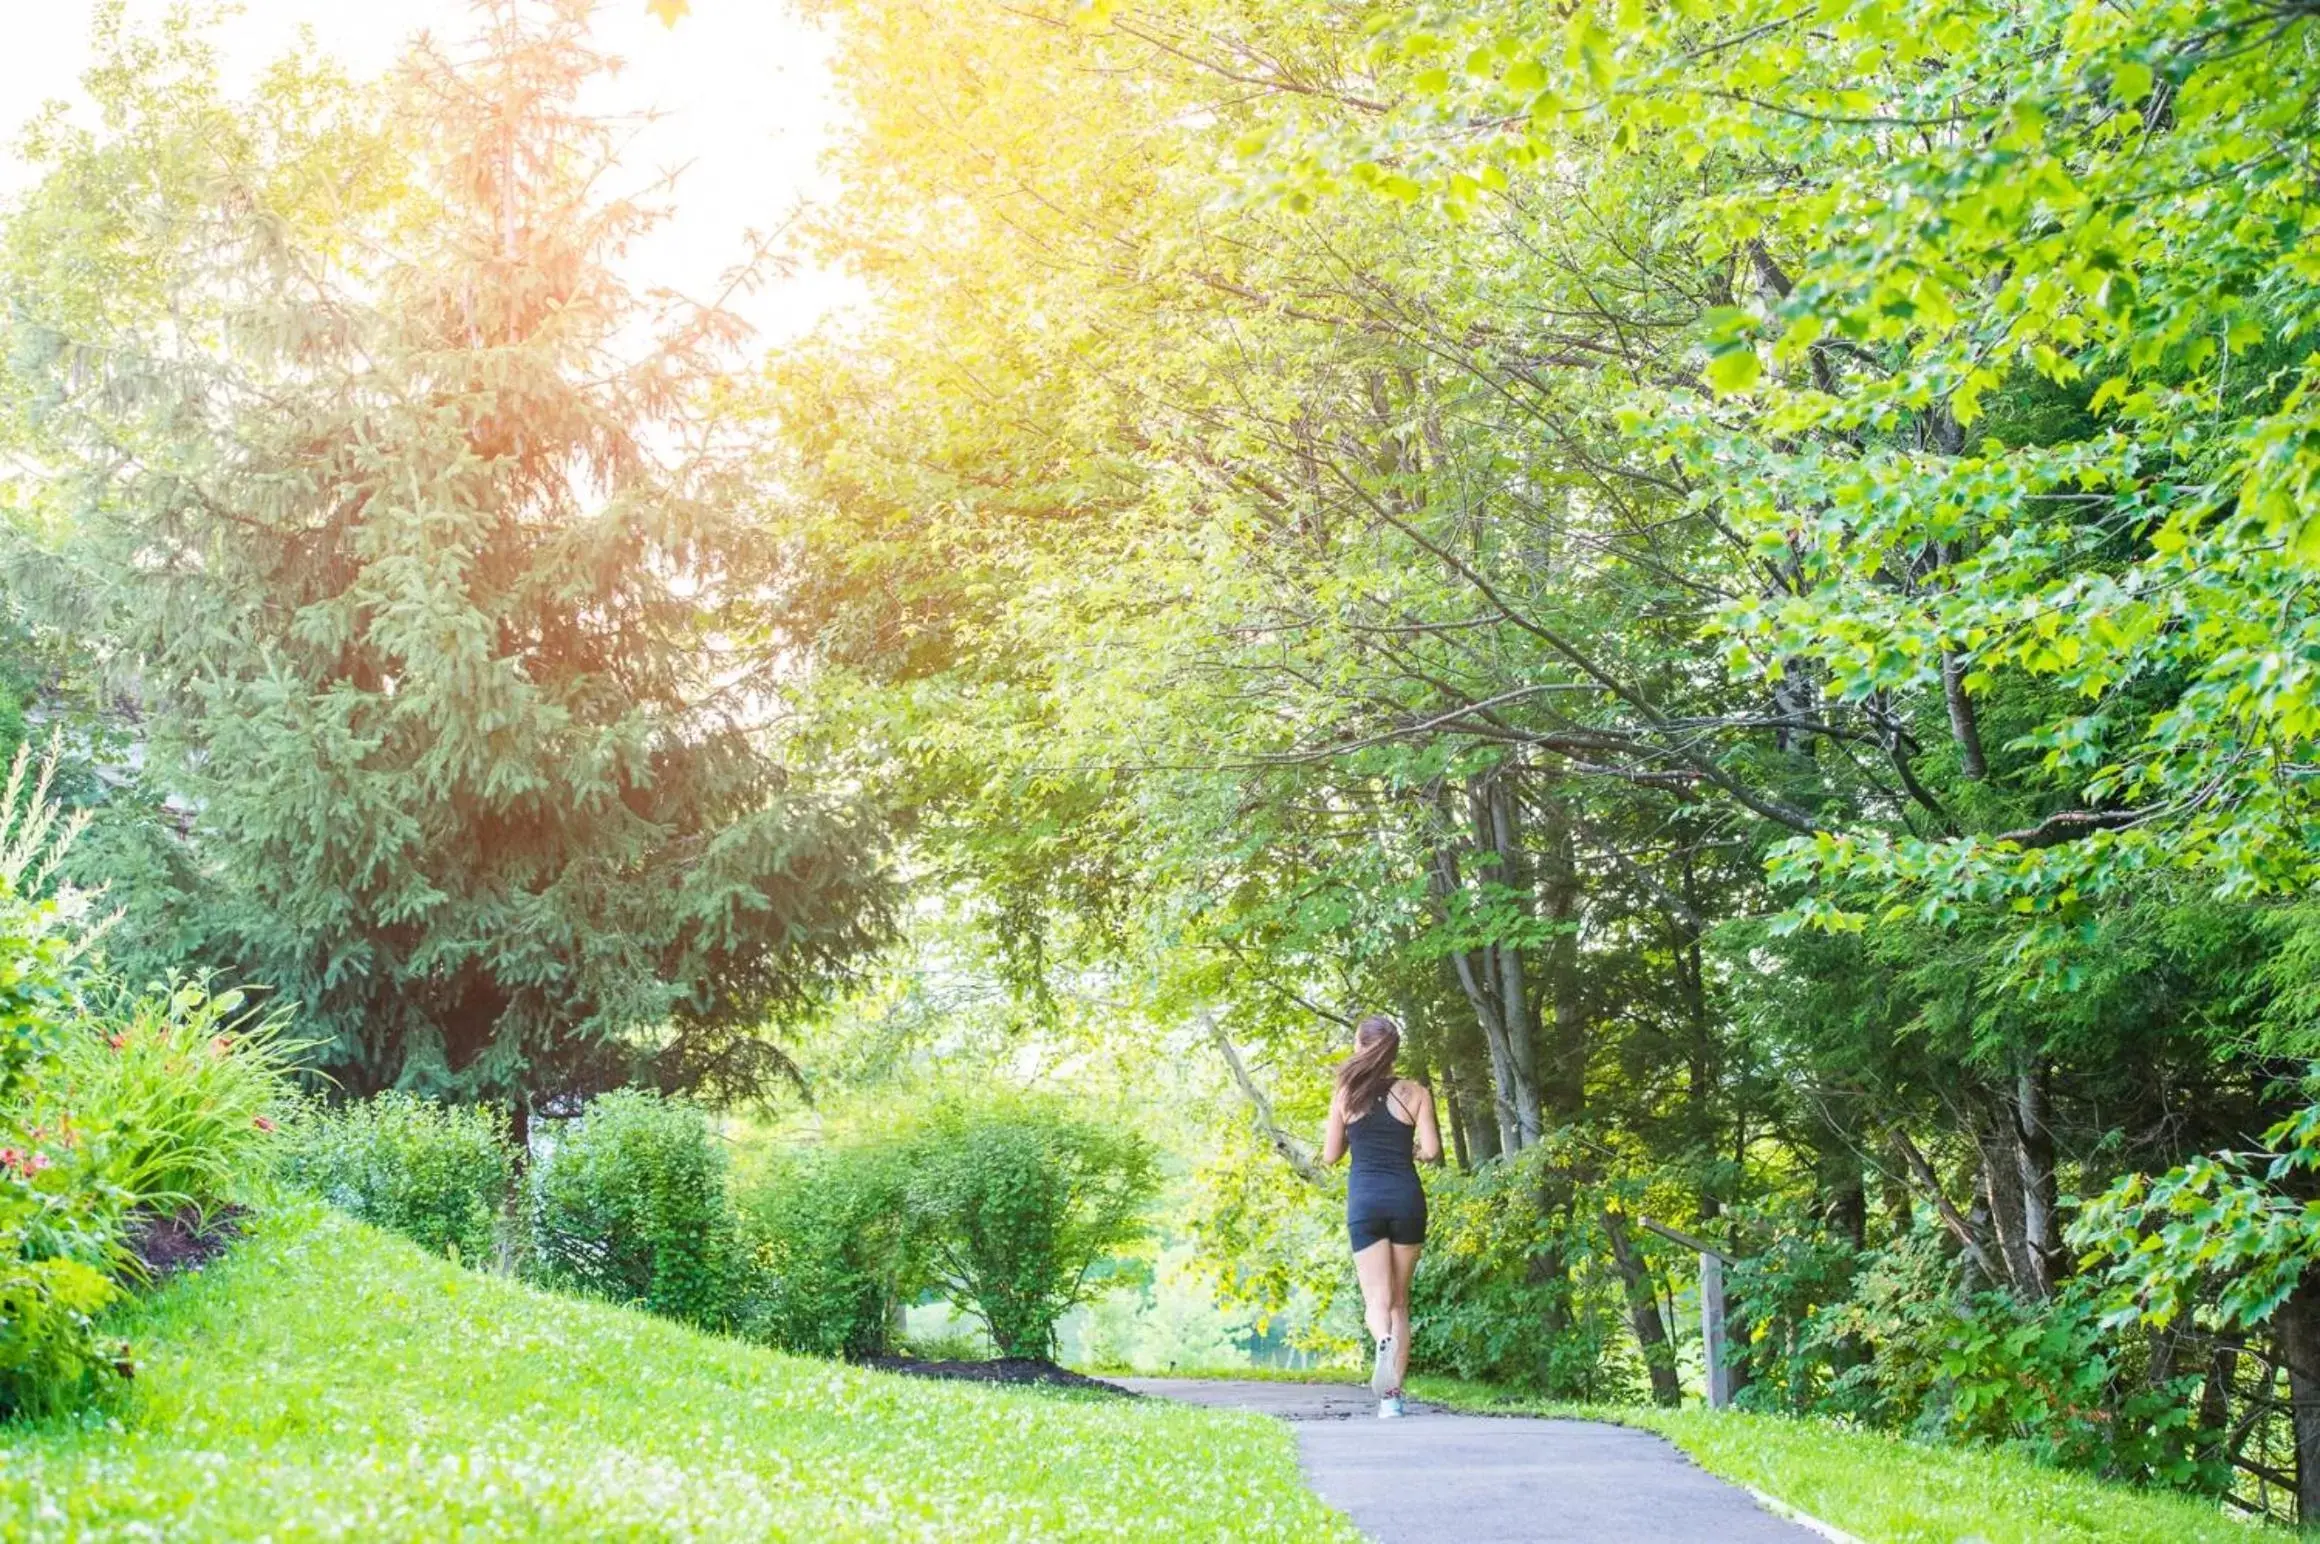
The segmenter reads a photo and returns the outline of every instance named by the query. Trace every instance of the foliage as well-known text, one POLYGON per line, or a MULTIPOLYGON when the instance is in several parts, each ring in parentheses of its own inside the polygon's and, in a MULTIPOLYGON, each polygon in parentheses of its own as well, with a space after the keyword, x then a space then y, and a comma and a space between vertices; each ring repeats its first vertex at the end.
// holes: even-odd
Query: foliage
MULTIPOLYGON (((2307 1101, 2286 1075, 2316 1052, 2312 741, 2320 732, 2310 164, 2320 123, 2320 17, 2303 0, 1581 4, 1175 0, 1037 6, 821 0, 852 118, 818 254, 873 281, 878 308, 741 375, 713 316, 674 313, 641 363, 618 340, 654 329, 609 265, 650 211, 591 193, 608 144, 570 95, 592 68, 573 4, 460 60, 426 50, 384 95, 294 63, 247 109, 225 104, 195 46, 111 49, 102 136, 36 125, 46 176, 8 226, 6 435, 42 479, 24 523, 103 600, 90 651, 147 662, 159 765, 196 795, 196 863, 125 868, 213 934, 184 944, 310 1005, 350 1081, 534 1098, 644 1081, 757 1093, 785 1073, 763 1023, 821 1000, 883 934, 885 841, 984 949, 958 954, 1009 1054, 1099 1048, 1221 1063, 1255 1112, 1203 1167, 1205 1221, 1231 1291, 1266 1305, 1345 1288, 1326 1191, 1294 1177, 1351 1004, 1400 1012, 1456 1153, 1424 1304, 1454 1364, 1546 1387, 1623 1390, 1672 1332, 1669 1263, 1621 1232, 1640 1204, 1733 1250, 1756 1400, 2184 1482, 2187 1378, 2203 1373, 2227 1438, 2284 1424, 2219 1346, 2180 1369, 2168 1333, 2191 1322, 2320 1345, 2304 1164, 2221 1157, 2307 1101)), ((1045 1162, 1019 1131, 971 1170, 938 1145, 907 1209, 1007 1343, 1051 1336, 1029 1215, 1045 1162)), ((921 992, 905 1036, 942 1051, 971 1036, 921 992)), ((867 1266, 807 1293, 862 1326, 867 1266)), ((2295 1448, 2320 1454, 2320 1405, 2299 1399, 2295 1448)))
POLYGON ((1540 1147, 1469 1176, 1441 1176, 1429 1183, 1428 1247, 1412 1287, 1413 1355, 1447 1375, 1570 1398, 1604 1399, 1634 1387, 1633 1364, 1622 1360, 1615 1298, 1607 1289, 1606 1251, 1600 1231, 1583 1223, 1584 1212, 1572 1207, 1545 1210, 1539 1197, 1550 1181, 1551 1149, 1540 1147), (1581 1275, 1538 1267, 1539 1261, 1590 1259, 1597 1269, 1581 1275))
POLYGON ((923 1234, 932 1270, 957 1302, 981 1318, 1001 1356, 1048 1357, 1054 1353, 1056 1324, 1067 1310, 1093 1296, 1092 1270, 1110 1254, 1142 1235, 1144 1209, 1159 1189, 1156 1156, 1147 1138, 1102 1119, 1078 1115, 1058 1099, 990 1094, 940 1103, 920 1117, 906 1142, 903 1193, 913 1226, 923 1234))
POLYGON ((905 1207, 907 1157, 890 1142, 859 1138, 767 1157, 733 1191, 752 1273, 746 1331, 786 1350, 827 1357, 864 1358, 889 1352, 895 1315, 924 1283, 926 1245, 905 1207))
POLYGON ((75 1407, 128 1366, 127 1346, 97 1331, 97 1317, 123 1294, 118 1283, 103 1271, 71 1257, 28 1259, 12 1249, 0 1262, 0 1416, 44 1416, 75 1407))
POLYGON ((586 43, 586 5, 492 0, 473 50, 419 39, 389 80, 361 87, 309 56, 282 61, 243 103, 223 94, 213 53, 183 17, 144 37, 102 12, 91 84, 104 127, 44 115, 26 141, 39 177, 0 232, 10 305, 0 428, 51 476, 26 491, 84 630, 137 666, 151 714, 148 783, 182 799, 196 864, 136 864, 192 935, 154 941, 285 995, 340 1085, 531 1102, 643 1080, 745 1097, 788 1076, 767 1019, 818 1002, 884 934, 880 838, 865 812, 798 779, 781 757, 776 548, 760 539, 748 474, 761 431, 724 407, 740 324, 723 311, 637 293, 616 271, 617 254, 663 217, 661 202, 606 192, 621 128, 574 105, 613 64, 586 43))
POLYGON ((0 1101, 18 1094, 21 1084, 61 1045, 65 1024, 79 1009, 69 966, 88 939, 83 923, 87 899, 68 888, 54 894, 46 894, 48 878, 69 848, 82 821, 65 818, 48 794, 57 762, 53 749, 31 776, 32 748, 27 741, 14 748, 6 785, 0 789, 0 1101))
MULTIPOLYGON (((98 1330, 96 1318, 121 1292, 115 1278, 125 1264, 118 1236, 123 1215, 139 1197, 121 1186, 69 1109, 55 1105, 52 1090, 62 1049, 73 1040, 80 1003, 74 961, 88 941, 72 894, 31 899, 75 833, 47 795, 53 755, 28 788, 29 747, 20 747, 0 803, 0 1417, 66 1408, 128 1366, 124 1347, 98 1330)), ((106 1138, 122 1135, 108 1124, 106 1138)))
POLYGON ((2172 1376, 2150 1361, 2151 1345, 2108 1333, 2095 1285, 2076 1280, 2050 1300, 2033 1304, 2002 1290, 1970 1288, 1929 1218, 1860 1255, 1798 1237, 1776 1253, 1739 1262, 1729 1280, 1746 1407, 1834 1417, 1923 1439, 2003 1447, 2049 1464, 2137 1482, 2213 1491, 2229 1481, 2214 1458, 2216 1433, 2199 1429, 2193 1413, 2198 1376, 2172 1376))
POLYGON ((280 1123, 288 1117, 292 1075, 304 1046, 288 1038, 286 1011, 249 1005, 240 990, 213 991, 201 983, 184 982, 127 997, 119 1010, 76 1022, 57 1064, 53 1097, 101 1158, 107 1180, 151 1208, 192 1208, 205 1218, 229 1202, 249 1200, 251 1186, 271 1168, 280 1123))
POLYGON ((545 1281, 704 1326, 725 1327, 740 1309, 744 1280, 734 1214, 726 1189, 727 1161, 720 1139, 697 1104, 645 1090, 618 1090, 600 1096, 554 1134, 525 1177, 531 1265, 545 1281))
POLYGON ((126 1242, 131 1225, 158 1215, 189 1212, 201 1217, 256 1194, 272 1165, 278 1122, 287 1115, 296 1045, 285 1038, 282 1015, 244 1006, 241 994, 184 983, 124 997, 112 1012, 86 1006, 54 1036, 55 1051, 0 1106, 0 1412, 40 1414, 72 1407, 132 1368, 129 1350, 98 1318, 143 1271, 126 1242))
POLYGON ((475 1531, 506 1536, 965 1541, 1163 1535, 1190 1540, 1351 1541, 1351 1530, 1301 1483, 1291 1433, 1265 1418, 1132 1401, 1080 1399, 884 1376, 785 1356, 661 1320, 456 1268, 393 1237, 315 1208, 267 1220, 235 1255, 170 1288, 122 1324, 143 1349, 144 1420, 132 1441, 91 1422, 0 1430, 0 1532, 227 1538, 345 1533, 418 1539, 475 1531), (394 1458, 377 1457, 381 1433, 394 1433, 394 1458))
POLYGON ((2111 1323, 2170 1327, 2196 1311, 2226 1330, 2263 1323, 2293 1294, 2320 1255, 2320 1201, 2297 1195, 2298 1179, 2320 1167, 2320 1104, 2279 1123, 2265 1134, 2265 1151, 2197 1156, 2160 1175, 2129 1174, 2084 1207, 2072 1225, 2071 1240, 2087 1252, 2085 1265, 2101 1267, 2111 1323))
POLYGON ((335 1106, 308 1104, 288 1126, 283 1173, 290 1182, 364 1222, 401 1234, 431 1253, 476 1265, 490 1258, 515 1170, 515 1156, 501 1116, 486 1107, 448 1105, 393 1091, 335 1106))

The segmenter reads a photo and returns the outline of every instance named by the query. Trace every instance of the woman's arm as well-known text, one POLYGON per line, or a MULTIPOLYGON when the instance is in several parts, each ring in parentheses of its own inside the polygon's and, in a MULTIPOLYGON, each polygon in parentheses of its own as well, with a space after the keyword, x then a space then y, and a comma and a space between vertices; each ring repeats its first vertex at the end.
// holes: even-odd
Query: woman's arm
POLYGON ((1443 1143, 1438 1123, 1434 1098, 1429 1088, 1422 1084, 1414 1084, 1417 1096, 1414 1155, 1419 1162, 1438 1163, 1443 1159, 1443 1143))
POLYGON ((1325 1166, 1336 1165, 1346 1154, 1345 1118, 1343 1092, 1341 1088, 1333 1097, 1328 1114, 1322 1145, 1321 1160, 1325 1166))

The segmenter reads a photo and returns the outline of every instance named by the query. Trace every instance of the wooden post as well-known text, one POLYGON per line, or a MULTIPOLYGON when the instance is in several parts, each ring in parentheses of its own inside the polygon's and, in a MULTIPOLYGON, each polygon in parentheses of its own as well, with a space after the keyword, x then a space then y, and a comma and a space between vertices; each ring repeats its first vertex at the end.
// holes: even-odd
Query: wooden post
POLYGON ((1731 1403, 1731 1380, 1725 1345, 1725 1300, 1721 1257, 1713 1252, 1702 1252, 1700 1256, 1701 1311, 1708 1403, 1711 1409, 1726 1409, 1731 1403))
POLYGON ((1722 1271, 1728 1257, 1715 1247, 1691 1235, 1646 1218, 1638 1219, 1646 1229, 1700 1255, 1701 1316, 1708 1405, 1712 1409, 1726 1409, 1731 1403, 1731 1377, 1726 1344, 1726 1304, 1722 1271))

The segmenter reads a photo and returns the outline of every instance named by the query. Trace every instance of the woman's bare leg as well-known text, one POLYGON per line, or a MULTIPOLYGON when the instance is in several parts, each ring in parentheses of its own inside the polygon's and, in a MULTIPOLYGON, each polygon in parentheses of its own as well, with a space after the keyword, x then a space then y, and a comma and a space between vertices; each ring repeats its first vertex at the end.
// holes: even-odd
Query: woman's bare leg
POLYGON ((1411 1342, 1410 1309, 1411 1282, 1423 1245, 1391 1244, 1391 1281, 1390 1332, 1394 1338, 1394 1363, 1391 1374, 1392 1388, 1398 1394, 1406 1373, 1411 1342))
POLYGON ((1353 1259, 1364 1302, 1366 1324, 1373 1341, 1393 1333, 1394 1278, 1393 1245, 1383 1239, 1355 1253, 1353 1259))

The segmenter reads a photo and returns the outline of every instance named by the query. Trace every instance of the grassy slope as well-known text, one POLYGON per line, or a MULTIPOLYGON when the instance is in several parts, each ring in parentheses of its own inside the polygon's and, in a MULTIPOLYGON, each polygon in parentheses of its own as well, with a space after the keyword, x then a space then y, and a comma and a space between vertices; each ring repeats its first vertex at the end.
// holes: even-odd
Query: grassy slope
POLYGON ((1661 1432, 1710 1472, 1755 1488, 1873 1544, 1950 1544, 1969 1538, 1992 1544, 2247 1544, 2290 1536, 2228 1517, 2215 1503, 2136 1489, 2042 1466, 2011 1454, 1932 1446, 1816 1421, 1763 1414, 1639 1408, 1580 1409, 1511 1397, 1479 1385, 1419 1377, 1411 1379, 1411 1393, 1461 1408, 1581 1416, 1619 1421, 1661 1432))
POLYGON ((1140 1403, 911 1381, 787 1357, 608 1306, 565 1299, 457 1268, 335 1215, 306 1213, 273 1221, 225 1262, 160 1294, 129 1323, 145 1364, 122 1432, 98 1423, 0 1429, 0 1536, 480 1538, 989 1539, 1033 1537, 1348 1540, 1353 1534, 1302 1487, 1288 1430, 1264 1419, 1140 1403))

